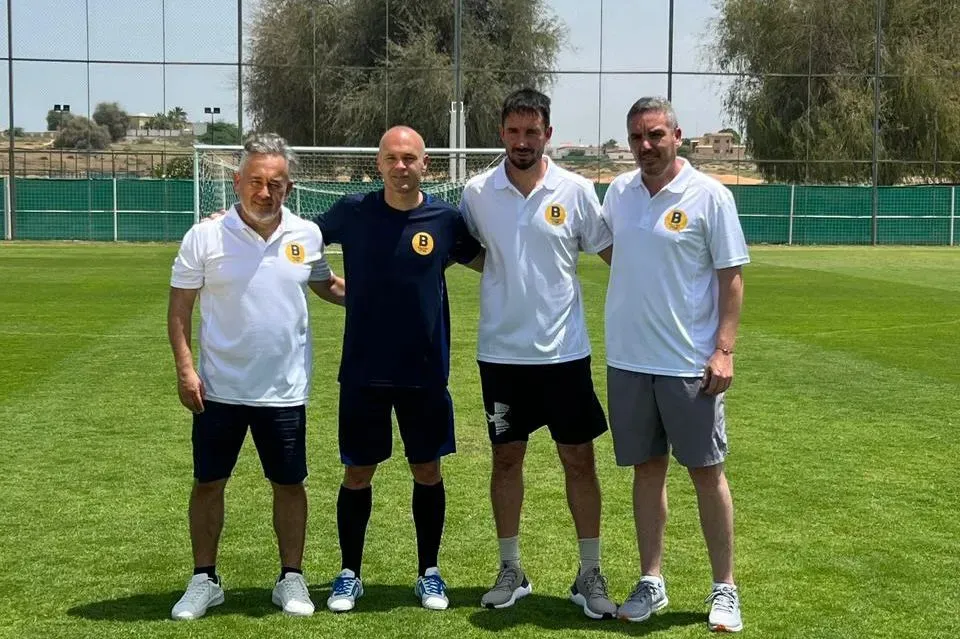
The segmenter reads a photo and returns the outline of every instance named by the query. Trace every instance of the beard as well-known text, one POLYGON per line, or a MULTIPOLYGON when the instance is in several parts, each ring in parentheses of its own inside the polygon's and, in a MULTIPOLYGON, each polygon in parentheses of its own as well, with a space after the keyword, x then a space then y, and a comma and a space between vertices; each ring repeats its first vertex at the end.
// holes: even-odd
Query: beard
POLYGON ((520 170, 527 170, 536 165, 541 159, 544 151, 530 151, 529 153, 519 157, 518 152, 508 153, 508 159, 514 167, 520 170))

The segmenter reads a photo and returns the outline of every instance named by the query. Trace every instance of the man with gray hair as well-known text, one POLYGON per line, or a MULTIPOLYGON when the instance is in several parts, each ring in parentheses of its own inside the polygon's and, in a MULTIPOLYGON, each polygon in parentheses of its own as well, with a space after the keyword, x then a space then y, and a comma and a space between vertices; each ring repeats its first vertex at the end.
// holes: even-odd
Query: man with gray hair
POLYGON ((667 508, 666 478, 670 449, 679 463, 687 468, 696 490, 701 523, 713 572, 708 623, 711 630, 737 632, 743 627, 733 572, 733 505, 723 465, 727 450, 723 397, 733 378, 733 354, 743 295, 742 266, 750 261, 733 196, 723 185, 692 167, 685 159, 676 156, 683 137, 672 105, 661 98, 643 98, 633 105, 627 115, 628 141, 639 168, 615 178, 603 202, 603 214, 613 234, 614 247, 606 305, 606 342, 610 423, 617 464, 634 468, 633 502, 642 578, 617 613, 625 620, 642 621, 668 604, 661 568, 667 508))
POLYGON ((190 498, 189 519, 195 573, 171 614, 177 620, 197 619, 225 599, 215 564, 224 518, 224 491, 249 427, 273 495, 273 520, 282 566, 271 598, 286 614, 304 616, 315 611, 302 571, 307 511, 306 493, 305 406, 310 390, 311 350, 306 293, 308 287, 325 300, 343 304, 343 280, 331 273, 323 252, 324 241, 318 225, 293 215, 283 204, 293 186, 289 171, 296 159, 283 138, 273 134, 257 134, 247 140, 233 186, 240 201, 219 219, 193 226, 184 237, 173 265, 168 313, 168 334, 176 364, 179 400, 193 415, 192 438, 195 481, 190 498), (191 344, 191 317, 196 298, 200 297, 199 360, 195 368, 191 344))

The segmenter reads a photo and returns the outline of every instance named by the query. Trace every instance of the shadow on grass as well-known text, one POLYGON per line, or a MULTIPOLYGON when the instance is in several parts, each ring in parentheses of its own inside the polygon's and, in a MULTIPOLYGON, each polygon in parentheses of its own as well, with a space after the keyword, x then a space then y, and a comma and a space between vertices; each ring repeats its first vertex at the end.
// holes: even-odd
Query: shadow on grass
MULTIPOLYGON (((612 620, 598 621, 588 619, 566 597, 532 594, 510 608, 501 610, 485 610, 478 606, 486 587, 455 587, 448 590, 451 609, 467 613, 469 623, 478 629, 498 631, 520 626, 533 626, 550 630, 596 630, 634 635, 641 635, 674 627, 706 623, 706 614, 686 611, 669 611, 654 616, 645 622, 635 624, 612 620)), ((170 610, 182 593, 181 589, 162 593, 145 593, 83 604, 71 608, 66 612, 70 616, 96 621, 128 622, 169 620, 170 610)), ((208 610, 206 617, 214 618, 231 615, 256 618, 282 614, 272 602, 270 587, 226 589, 224 603, 208 610)), ((412 586, 391 584, 367 584, 355 610, 348 614, 352 617, 388 612, 401 609, 419 609, 419 602, 413 592, 412 586)), ((310 587, 311 596, 317 607, 317 615, 329 615, 324 606, 329 592, 329 584, 317 584, 310 587)))
POLYGON ((641 623, 633 623, 617 620, 593 620, 586 617, 579 608, 563 597, 532 594, 508 609, 494 610, 479 609, 469 616, 470 623, 477 628, 490 631, 503 631, 517 626, 530 625, 549 630, 596 630, 606 632, 617 632, 629 635, 643 635, 675 627, 702 624, 706 627, 706 614, 687 611, 668 611, 660 613, 641 623))
MULTIPOLYGON (((97 621, 144 621, 169 619, 171 609, 182 594, 182 589, 161 593, 145 593, 77 605, 67 611, 68 616, 97 621)), ((209 609, 206 616, 211 617, 230 615, 238 615, 255 618, 281 613, 278 607, 271 603, 271 588, 227 588, 224 604, 209 609)), ((392 610, 405 608, 418 609, 420 604, 413 592, 413 585, 365 584, 363 595, 351 615, 388 612, 392 610)), ((476 587, 472 588, 452 588, 447 591, 453 608, 476 608, 485 589, 476 587)), ((325 607, 330 590, 329 584, 316 584, 310 586, 311 597, 317 607, 317 614, 328 614, 325 607)))

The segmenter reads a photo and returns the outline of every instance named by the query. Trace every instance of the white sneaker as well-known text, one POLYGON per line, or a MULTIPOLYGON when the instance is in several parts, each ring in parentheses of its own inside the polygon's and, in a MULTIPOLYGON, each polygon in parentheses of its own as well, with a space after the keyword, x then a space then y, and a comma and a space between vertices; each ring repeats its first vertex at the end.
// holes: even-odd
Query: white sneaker
POLYGON ((172 609, 171 616, 173 620, 190 620, 197 619, 203 616, 209 607, 220 605, 224 602, 224 593, 221 585, 215 582, 206 574, 201 573, 193 576, 187 585, 185 592, 172 609))
POLYGON ((618 610, 618 618, 632 622, 641 622, 649 619, 652 614, 665 608, 669 603, 665 587, 665 580, 653 576, 643 575, 631 593, 618 610))
POLYGON ((306 582, 302 574, 287 572, 283 579, 277 581, 272 593, 272 602, 281 608, 285 614, 296 616, 309 616, 314 613, 315 607, 310 597, 306 582))
POLYGON ((331 594, 327 601, 328 609, 332 612, 346 612, 352 610, 355 606, 356 600, 363 595, 363 588, 361 579, 350 569, 343 569, 333 581, 331 594))
POLYGON ((738 632, 742 630, 743 626, 740 608, 738 591, 736 586, 728 584, 716 584, 704 603, 711 603, 711 608, 708 619, 710 631, 725 632, 738 632))
POLYGON ((426 570, 424 576, 418 578, 415 587, 415 594, 420 599, 422 607, 432 610, 446 610, 449 605, 449 600, 446 594, 446 585, 440 575, 439 571, 435 566, 426 570))

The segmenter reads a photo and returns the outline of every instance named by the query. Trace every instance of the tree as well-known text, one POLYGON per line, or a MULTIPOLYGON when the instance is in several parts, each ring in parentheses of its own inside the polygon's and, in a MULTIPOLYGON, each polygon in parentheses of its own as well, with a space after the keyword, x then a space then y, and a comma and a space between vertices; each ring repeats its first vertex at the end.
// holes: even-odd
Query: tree
MULTIPOLYGON (((725 106, 736 122, 742 122, 748 149, 765 177, 795 181, 864 182, 871 180, 873 143, 876 0, 829 2, 818 0, 720 0, 714 54, 720 70, 739 74, 725 98, 725 106), (842 160, 838 162, 763 163, 762 160, 842 160)), ((916 163, 883 162, 880 166, 880 183, 889 184, 945 172, 939 162, 960 160, 960 62, 949 34, 960 33, 960 5, 929 0, 905 0, 883 3, 880 96, 880 132, 877 151, 881 160, 911 161, 916 163)))
MULTIPOLYGON (((404 122, 421 132, 429 146, 448 145, 449 107, 453 97, 453 3, 448 0, 391 0, 388 21, 383 0, 339 0, 330 3, 311 0, 263 0, 253 22, 250 67, 245 74, 247 101, 258 130, 273 130, 296 144, 375 146, 386 126, 404 122)), ((511 90, 525 86, 548 90, 552 77, 541 70, 551 68, 565 36, 565 27, 547 10, 547 0, 464 0, 462 27, 463 77, 467 140, 471 146, 499 146, 496 130, 501 102, 511 90)))
POLYGON ((232 123, 219 121, 207 125, 205 133, 197 138, 198 142, 205 144, 234 145, 240 143, 240 132, 238 126, 232 123))
POLYGON ((57 111, 50 109, 47 113, 46 117, 47 131, 59 131, 73 116, 73 114, 69 112, 57 111))
POLYGON ((111 139, 110 133, 106 126, 99 125, 84 116, 74 116, 67 121, 54 141, 53 148, 90 149, 105 149, 110 145, 111 139))
MULTIPOLYGON (((24 129, 21 127, 13 127, 13 134, 14 138, 21 137, 25 135, 24 129)), ((9 138, 10 133, 10 129, 3 130, 3 135, 9 138)))
POLYGON ((117 102, 108 103, 104 102, 97 105, 93 115, 93 120, 99 125, 105 126, 108 130, 112 141, 116 142, 126 137, 126 133, 129 125, 129 118, 127 113, 121 108, 117 102))
POLYGON ((170 129, 182 129, 188 124, 187 113, 181 106, 176 106, 168 111, 167 115, 167 119, 170 129))
POLYGON ((617 148, 619 143, 614 139, 609 139, 601 145, 601 150, 605 151, 617 148))
POLYGON ((724 128, 720 129, 719 133, 727 133, 732 134, 733 138, 735 144, 740 144, 742 140, 741 134, 737 130, 730 128, 724 128))
POLYGON ((166 130, 170 128, 170 124, 168 116, 161 112, 156 112, 147 122, 147 128, 151 130, 166 130))

